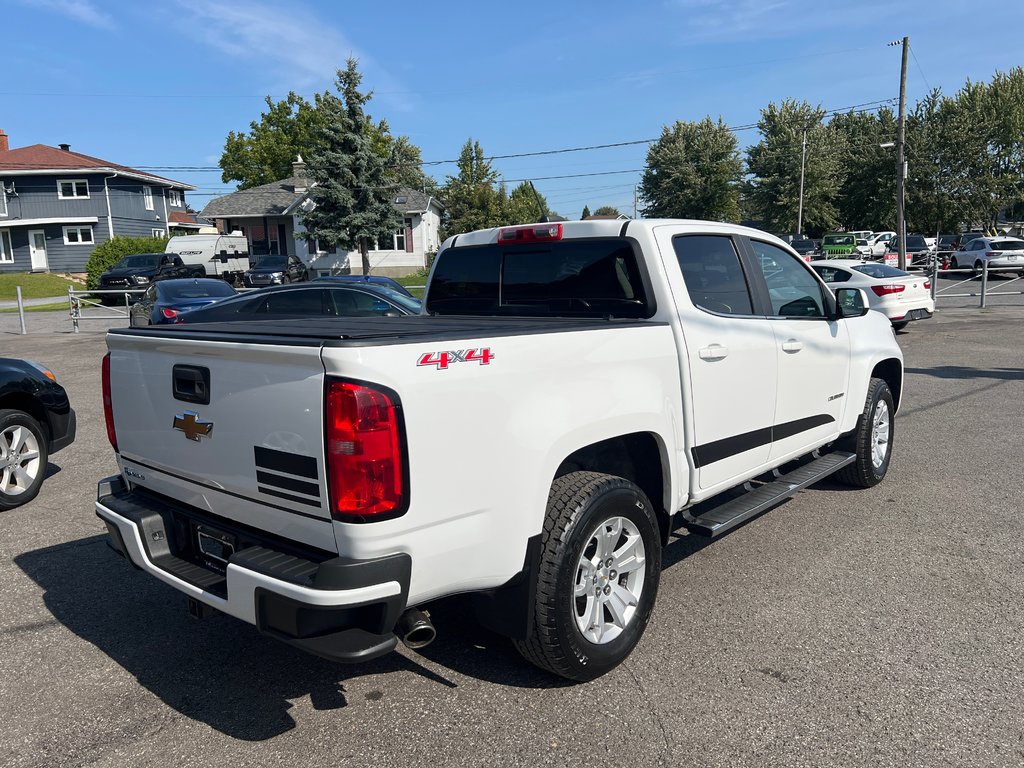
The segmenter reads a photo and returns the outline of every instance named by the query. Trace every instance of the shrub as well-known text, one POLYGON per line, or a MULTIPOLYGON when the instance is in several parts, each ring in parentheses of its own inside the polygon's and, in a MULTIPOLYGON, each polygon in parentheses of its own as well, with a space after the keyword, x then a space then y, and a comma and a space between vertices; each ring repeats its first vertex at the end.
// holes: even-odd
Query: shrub
POLYGON ((87 275, 87 288, 92 289, 98 286, 99 276, 110 269, 124 256, 142 253, 163 253, 168 242, 167 238, 153 237, 130 237, 117 236, 97 246, 89 257, 86 267, 87 275))

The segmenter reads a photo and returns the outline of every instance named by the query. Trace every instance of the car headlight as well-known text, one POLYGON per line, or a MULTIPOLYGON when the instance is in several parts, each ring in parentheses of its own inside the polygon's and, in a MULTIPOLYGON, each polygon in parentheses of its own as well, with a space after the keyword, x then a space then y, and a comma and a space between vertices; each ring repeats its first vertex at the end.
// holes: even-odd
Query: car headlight
POLYGON ((271 275, 272 282, 278 283, 282 282, 283 278, 283 273, 276 272, 271 275))
POLYGON ((132 278, 138 284, 149 284, 149 278, 145 276, 137 275, 132 278))

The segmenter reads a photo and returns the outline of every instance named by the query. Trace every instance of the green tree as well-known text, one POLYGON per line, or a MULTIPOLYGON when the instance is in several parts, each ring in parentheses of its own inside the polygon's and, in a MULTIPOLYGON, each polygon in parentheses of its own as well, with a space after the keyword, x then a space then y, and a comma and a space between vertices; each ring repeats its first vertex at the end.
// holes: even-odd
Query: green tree
POLYGON ((316 147, 308 159, 308 173, 315 184, 310 191, 310 198, 315 205, 311 210, 302 214, 303 223, 312 236, 332 245, 349 251, 359 248, 363 274, 369 274, 368 242, 392 234, 402 222, 391 201, 396 184, 387 177, 386 162, 372 146, 373 124, 363 108, 373 95, 359 90, 362 79, 355 59, 349 57, 346 69, 337 72, 337 89, 341 97, 324 95, 319 108, 323 116, 323 123, 315 137, 316 147))
POLYGON ((548 213, 548 208, 544 196, 537 193, 530 182, 522 182, 509 193, 507 212, 503 223, 514 224, 523 224, 540 222, 548 213))
POLYGON ((763 110, 758 126, 761 136, 760 141, 748 149, 747 166, 750 177, 750 200, 757 214, 772 232, 794 232, 798 222, 801 157, 803 132, 807 131, 807 146, 803 202, 803 228, 808 232, 817 234, 837 226, 838 213, 835 203, 843 178, 845 147, 841 134, 823 122, 825 111, 806 102, 786 100, 779 104, 771 103, 763 110))
POLYGON ((446 217, 441 232, 442 240, 454 234, 498 226, 505 222, 508 202, 503 185, 497 190, 498 175, 486 158, 479 142, 471 138, 463 145, 457 164, 458 171, 456 175, 447 177, 442 193, 447 207, 446 217))
POLYGON ((837 217, 842 226, 851 229, 896 230, 895 169, 896 156, 894 148, 884 148, 879 145, 895 140, 897 129, 895 116, 891 109, 883 108, 878 113, 852 112, 834 116, 829 125, 838 135, 846 151, 842 154, 846 174, 836 199, 837 217))
POLYGON ((699 122, 678 121, 671 127, 664 127, 660 138, 648 150, 646 165, 639 190, 646 203, 643 212, 645 216, 657 218, 688 218, 726 221, 739 219, 740 185, 743 169, 735 136, 720 118, 716 124, 708 117, 699 122))
POLYGON ((585 205, 581 214, 581 219, 585 219, 591 215, 590 208, 586 205, 585 205))
POLYGON ((606 205, 598 208, 594 211, 593 215, 600 216, 617 216, 622 215, 618 209, 613 206, 606 205))
POLYGON ((90 255, 86 265, 87 277, 87 288, 94 289, 99 283, 99 276, 110 269, 123 257, 129 255, 147 253, 163 253, 168 242, 167 238, 157 237, 132 237, 117 236, 96 246, 90 255))
POLYGON ((220 160, 223 182, 237 181, 240 190, 273 182, 292 175, 292 163, 298 154, 307 157, 318 149, 318 137, 322 132, 323 113, 320 108, 326 94, 315 94, 313 104, 291 91, 286 98, 275 103, 268 95, 265 99, 267 108, 259 120, 251 122, 249 133, 229 131, 220 160))

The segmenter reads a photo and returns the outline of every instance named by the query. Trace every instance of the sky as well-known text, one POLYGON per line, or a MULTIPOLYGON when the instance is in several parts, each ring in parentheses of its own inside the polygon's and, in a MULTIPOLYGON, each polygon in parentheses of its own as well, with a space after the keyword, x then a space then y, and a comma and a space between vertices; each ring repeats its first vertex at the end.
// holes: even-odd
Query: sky
MULTIPOLYGON (((186 198, 198 210, 213 197, 231 191, 216 168, 228 131, 243 131, 260 116, 266 95, 279 100, 291 90, 308 97, 332 87, 336 70, 354 55, 374 96, 367 110, 420 147, 425 162, 454 160, 468 138, 478 140, 489 157, 636 141, 626 146, 493 161, 510 188, 531 178, 552 209, 573 219, 584 208, 611 205, 631 215, 648 143, 676 120, 722 119, 728 126, 751 126, 768 103, 791 97, 834 110, 897 99, 901 49, 886 44, 909 35, 908 106, 934 87, 952 95, 967 79, 983 81, 1024 62, 1024 49, 998 31, 1024 29, 1024 3, 999 0, 688 0, 488 3, 484 2, 380 3, 316 0, 278 2, 222 0, 2 0, 0 15, 5 76, 0 81, 0 126, 10 137, 10 146, 69 143, 73 150, 132 167, 161 167, 159 174, 197 186, 186 198), (968 32, 982 39, 968 46, 968 32)), ((456 171, 453 163, 439 162, 426 168, 439 182, 456 171)), ((750 128, 736 131, 741 147, 758 141, 750 128)))

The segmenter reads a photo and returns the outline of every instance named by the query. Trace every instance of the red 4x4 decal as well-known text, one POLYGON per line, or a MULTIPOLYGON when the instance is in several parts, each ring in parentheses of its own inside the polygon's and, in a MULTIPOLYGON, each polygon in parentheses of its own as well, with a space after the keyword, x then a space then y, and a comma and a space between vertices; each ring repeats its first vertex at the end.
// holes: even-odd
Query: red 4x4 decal
POLYGON ((433 366, 440 370, 447 369, 452 364, 462 362, 476 362, 482 365, 488 365, 495 356, 489 348, 473 348, 465 350, 456 350, 428 353, 421 355, 417 362, 417 366, 433 366))

